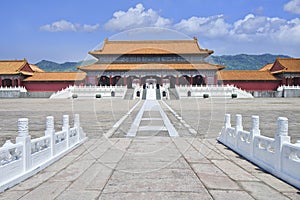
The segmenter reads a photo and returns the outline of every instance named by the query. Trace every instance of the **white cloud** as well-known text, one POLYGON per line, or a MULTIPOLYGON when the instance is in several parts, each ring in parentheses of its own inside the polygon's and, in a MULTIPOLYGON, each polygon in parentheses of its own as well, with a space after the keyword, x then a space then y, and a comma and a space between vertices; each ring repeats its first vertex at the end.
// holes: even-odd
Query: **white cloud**
POLYGON ((186 33, 195 34, 199 34, 202 36, 210 38, 221 37, 227 34, 228 34, 231 25, 225 22, 224 17, 223 15, 215 15, 217 16, 203 17, 196 17, 194 16, 186 20, 186 19, 181 20, 180 22, 174 25, 174 28, 180 31, 182 31, 186 33))
POLYGON ((280 27, 287 23, 287 21, 283 19, 277 18, 272 18, 261 16, 256 16, 252 14, 248 14, 244 19, 239 20, 234 23, 233 34, 246 34, 250 35, 269 34, 277 32, 280 27))
POLYGON ((81 31, 86 32, 92 32, 96 31, 99 27, 99 24, 92 25, 84 24, 81 29, 81 31))
POLYGON ((291 0, 291 1, 284 5, 284 10, 288 12, 296 14, 300 14, 300 0, 291 0))
POLYGON ((276 34, 276 39, 277 39, 282 42, 284 42, 288 44, 294 44, 292 45, 298 44, 299 46, 300 42, 300 36, 299 38, 300 32, 300 19, 297 18, 286 22, 286 24, 282 25, 278 31, 277 36, 276 34))
POLYGON ((299 27, 300 29, 300 20, 297 18, 289 21, 284 19, 275 17, 271 18, 263 16, 257 16, 250 14, 243 19, 237 21, 233 24, 233 28, 230 32, 231 37, 253 41, 264 40, 270 40, 274 42, 290 43, 291 41, 296 42, 300 45, 300 37, 296 37, 300 35, 299 27))
POLYGON ((52 32, 91 32, 95 31, 99 28, 99 24, 91 25, 83 24, 85 25, 75 24, 65 20, 61 20, 59 21, 54 22, 51 24, 47 24, 40 27, 40 30, 52 32))
POLYGON ((120 31, 127 30, 132 28, 149 27, 167 27, 171 24, 171 20, 166 18, 161 17, 157 12, 151 9, 145 10, 144 6, 142 4, 138 4, 133 8, 129 8, 126 12, 122 11, 118 11, 113 14, 113 18, 108 21, 104 26, 105 30, 116 31, 120 31))
MULTIPOLYGON (((186 19, 182 19, 176 23, 172 23, 172 19, 161 17, 158 12, 151 9, 146 10, 142 4, 138 4, 134 7, 130 8, 126 11, 118 11, 113 14, 113 16, 104 26, 105 30, 116 31, 120 31, 129 30, 133 28, 156 27, 173 29, 189 36, 198 36, 200 41, 209 48, 222 49, 231 53, 235 49, 239 51, 237 53, 243 52, 247 53, 263 53, 268 52, 273 53, 277 52, 291 54, 299 54, 300 36, 300 19, 297 18, 289 20, 277 17, 270 17, 252 14, 249 14, 244 17, 233 22, 226 21, 226 16, 222 15, 217 15, 205 17, 197 16, 193 16, 186 19), (222 45, 219 48, 216 44, 222 45)), ((300 2, 300 0, 292 0, 290 3, 300 2)), ((262 10, 263 8, 259 6, 258 10, 262 10)), ((295 3, 294 8, 297 7, 295 3)))

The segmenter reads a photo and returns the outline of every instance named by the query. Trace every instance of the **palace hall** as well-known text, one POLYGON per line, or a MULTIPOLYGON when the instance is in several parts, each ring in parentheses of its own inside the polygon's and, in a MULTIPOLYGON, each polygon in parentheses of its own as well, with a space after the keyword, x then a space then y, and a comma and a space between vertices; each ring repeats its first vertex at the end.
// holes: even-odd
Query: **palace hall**
POLYGON ((106 38, 101 49, 88 52, 97 59, 96 63, 87 66, 77 67, 86 73, 86 85, 113 85, 126 85, 129 89, 136 85, 145 85, 147 84, 162 85, 166 84, 173 89, 177 85, 210 85, 217 84, 217 71, 223 69, 223 66, 216 65, 205 62, 205 58, 212 54, 213 50, 204 49, 200 48, 197 38, 190 40, 154 40, 132 41, 111 41, 106 38))

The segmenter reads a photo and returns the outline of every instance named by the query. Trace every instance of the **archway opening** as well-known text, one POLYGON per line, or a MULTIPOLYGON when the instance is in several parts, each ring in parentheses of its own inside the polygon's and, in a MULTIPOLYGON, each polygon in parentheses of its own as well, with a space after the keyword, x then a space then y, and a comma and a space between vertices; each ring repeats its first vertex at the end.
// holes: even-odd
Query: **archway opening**
POLYGON ((197 75, 193 77, 193 85, 206 85, 205 80, 203 77, 204 76, 198 75, 197 75))
POLYGON ((99 79, 98 84, 100 86, 109 86, 110 84, 110 82, 109 77, 105 76, 101 76, 99 79))

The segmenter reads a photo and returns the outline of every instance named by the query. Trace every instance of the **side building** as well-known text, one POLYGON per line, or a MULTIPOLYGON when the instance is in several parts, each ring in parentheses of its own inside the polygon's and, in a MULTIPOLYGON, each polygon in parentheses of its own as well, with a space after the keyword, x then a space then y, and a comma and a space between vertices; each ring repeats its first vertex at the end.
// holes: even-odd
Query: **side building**
POLYGON ((258 70, 224 70, 218 72, 218 84, 226 84, 235 85, 235 86, 248 91, 274 91, 280 86, 300 86, 300 58, 277 58, 275 62, 266 65, 258 70))
POLYGON ((84 85, 86 73, 82 72, 46 72, 35 65, 29 64, 25 58, 24 60, 4 60, 0 61, 0 88, 7 92, 7 88, 13 88, 24 87, 29 93, 30 97, 48 97, 54 92, 61 90, 71 85, 84 85))

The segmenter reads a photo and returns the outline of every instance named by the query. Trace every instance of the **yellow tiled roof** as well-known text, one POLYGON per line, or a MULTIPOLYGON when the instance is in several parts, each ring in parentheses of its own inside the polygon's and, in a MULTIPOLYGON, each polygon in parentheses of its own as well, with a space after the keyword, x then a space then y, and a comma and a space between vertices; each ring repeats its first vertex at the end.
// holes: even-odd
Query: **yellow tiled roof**
POLYGON ((272 73, 280 73, 284 72, 295 73, 300 73, 300 58, 277 58, 276 62, 277 62, 284 68, 281 70, 275 71, 272 73))
POLYGON ((105 54, 109 54, 113 55, 114 54, 118 55, 129 54, 206 54, 208 55, 213 53, 213 50, 201 49, 196 38, 193 40, 152 40, 130 41, 110 41, 106 39, 103 46, 100 50, 97 50, 89 52, 92 55, 105 54))
POLYGON ((119 71, 140 70, 219 70, 224 68, 224 66, 209 64, 210 63, 193 64, 189 63, 177 64, 157 64, 159 63, 151 64, 103 64, 99 64, 95 63, 97 64, 90 64, 92 65, 78 67, 78 69, 85 71, 119 71))
POLYGON ((24 59, 25 60, 0 60, 0 74, 19 74, 22 72, 20 71, 27 63, 28 62, 24 59))
POLYGON ((271 63, 267 64, 258 70, 259 71, 271 71, 269 70, 273 67, 274 63, 271 63))
POLYGON ((31 69, 35 72, 46 72, 40 68, 36 65, 32 64, 29 64, 31 69))
POLYGON ((86 73, 80 72, 37 72, 32 75, 32 76, 25 79, 24 81, 81 81, 85 79, 86 75, 86 73))
POLYGON ((269 81, 273 81, 278 80, 277 78, 272 75, 269 71, 264 71, 246 70, 225 70, 223 71, 219 71, 217 72, 218 78, 218 80, 229 81, 240 81, 238 80, 245 81, 249 81, 253 80, 262 81, 264 80, 269 81))

